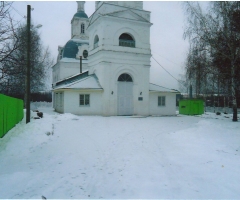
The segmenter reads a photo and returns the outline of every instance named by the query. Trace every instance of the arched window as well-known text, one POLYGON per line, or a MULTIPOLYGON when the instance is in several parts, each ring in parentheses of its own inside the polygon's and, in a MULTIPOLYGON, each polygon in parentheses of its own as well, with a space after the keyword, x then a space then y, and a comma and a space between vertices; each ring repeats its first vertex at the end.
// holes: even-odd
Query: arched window
POLYGON ((119 46, 131 47, 135 47, 135 42, 133 38, 133 37, 126 33, 124 33, 120 35, 119 40, 119 46))
POLYGON ((129 74, 123 73, 125 74, 121 74, 118 78, 118 81, 123 82, 133 82, 132 79, 132 78, 129 74))
POLYGON ((94 48, 97 48, 98 46, 99 39, 97 34, 94 39, 94 48))
POLYGON ((82 22, 81 27, 81 33, 85 33, 85 26, 82 22))

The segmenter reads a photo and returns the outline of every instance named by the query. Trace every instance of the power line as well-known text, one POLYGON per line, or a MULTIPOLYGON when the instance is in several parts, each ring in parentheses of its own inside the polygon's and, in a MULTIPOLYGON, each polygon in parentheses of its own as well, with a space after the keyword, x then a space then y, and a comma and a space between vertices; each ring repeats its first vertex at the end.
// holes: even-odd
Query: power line
POLYGON ((26 16, 22 15, 17 9, 12 6, 12 4, 9 6, 18 14, 22 17, 19 21, 18 20, 16 24, 14 24, 14 28, 15 27, 20 23, 22 19, 26 19, 26 16))
POLYGON ((176 78, 162 66, 153 56, 151 57, 157 62, 159 66, 163 68, 169 75, 177 81, 184 86, 183 83, 176 78))
POLYGON ((154 53, 155 54, 159 56, 172 63, 178 66, 180 65, 170 60, 159 54, 155 51, 153 51, 154 53))
POLYGON ((173 78, 178 81, 179 81, 179 80, 175 78, 172 74, 165 69, 153 56, 152 57, 164 70, 173 78))
MULTIPOLYGON (((21 14, 17 9, 13 7, 13 3, 15 2, 13 2, 5 4, 6 8, 5 12, 9 13, 12 12, 13 9, 20 17, 21 15, 21 19, 17 20, 13 19, 10 15, 10 17, 11 24, 10 25, 15 29, 18 24, 20 23, 23 18, 27 18, 21 14)), ((3 21, 3 24, 4 22, 7 26, 6 22, 3 21)), ((4 3, 3 4, 4 6, 4 3)))
POLYGON ((19 11, 12 6, 12 4, 9 6, 14 9, 16 13, 17 12, 22 18, 26 18, 26 16, 22 15, 19 11))

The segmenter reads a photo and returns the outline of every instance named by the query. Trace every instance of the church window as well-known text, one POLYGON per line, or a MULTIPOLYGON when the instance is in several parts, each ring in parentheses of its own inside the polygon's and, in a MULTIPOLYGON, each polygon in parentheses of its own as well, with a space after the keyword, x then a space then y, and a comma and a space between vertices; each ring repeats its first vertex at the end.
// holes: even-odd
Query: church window
POLYGON ((158 106, 165 106, 165 101, 166 97, 164 96, 158 96, 158 106))
POLYGON ((132 79, 132 78, 129 74, 123 73, 125 74, 121 74, 118 78, 118 81, 123 82, 133 82, 132 79))
POLYGON ((81 27, 81 33, 85 33, 85 26, 82 22, 81 27))
POLYGON ((97 34, 94 39, 94 48, 97 48, 98 47, 99 39, 97 34))
POLYGON ((79 103, 80 106, 89 106, 90 104, 90 95, 88 94, 80 94, 79 103))
POLYGON ((119 40, 119 46, 131 47, 135 47, 135 42, 133 38, 133 37, 126 33, 124 33, 120 35, 119 40))
POLYGON ((86 58, 88 57, 88 52, 89 51, 85 50, 83 52, 83 57, 86 58))

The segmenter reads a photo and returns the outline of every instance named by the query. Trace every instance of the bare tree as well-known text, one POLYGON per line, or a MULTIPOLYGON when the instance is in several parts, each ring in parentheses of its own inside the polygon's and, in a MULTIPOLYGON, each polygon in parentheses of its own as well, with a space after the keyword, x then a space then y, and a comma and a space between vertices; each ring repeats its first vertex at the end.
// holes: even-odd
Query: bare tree
POLYGON ((2 1, 0 3, 0 83, 6 83, 6 77, 8 73, 8 69, 4 68, 3 63, 8 60, 11 54, 17 49, 17 45, 18 41, 17 36, 15 32, 13 21, 13 20, 9 12, 12 4, 12 2, 8 2, 2 1), (12 42, 15 41, 14 43, 12 42))
MULTIPOLYGON (((192 46, 199 46, 204 48, 202 49, 208 53, 206 54, 210 64, 207 68, 208 73, 213 75, 214 81, 216 76, 218 80, 229 82, 229 78, 231 81, 231 93, 233 105, 233 121, 237 121, 237 103, 236 98, 238 90, 236 85, 239 85, 239 75, 238 77, 240 66, 240 28, 239 24, 240 20, 240 2, 212 2, 207 13, 203 13, 202 9, 197 2, 187 2, 184 3, 187 16, 187 24, 184 35, 185 39, 188 38, 192 46)), ((193 66, 189 67, 193 69, 193 66)), ((200 58, 199 54, 197 57, 200 58)))
POLYGON ((189 80, 190 79, 186 78, 186 74, 179 74, 180 78, 178 82, 179 91, 181 91, 181 93, 188 93, 189 80))
MULTIPOLYGON (((19 95, 25 93, 25 85, 26 63, 27 39, 26 29, 26 25, 20 25, 16 31, 17 39, 12 40, 12 44, 17 42, 17 49, 14 50, 9 57, 9 58, 2 62, 2 67, 5 72, 5 82, 0 85, 0 89, 3 93, 7 93, 10 95, 19 95)), ((36 28, 33 25, 31 28, 31 43, 30 62, 31 68, 30 72, 31 80, 31 93, 41 91, 46 89, 46 84, 51 84, 45 80, 50 72, 50 67, 53 62, 50 55, 48 48, 44 48, 42 44, 40 36, 36 28)))

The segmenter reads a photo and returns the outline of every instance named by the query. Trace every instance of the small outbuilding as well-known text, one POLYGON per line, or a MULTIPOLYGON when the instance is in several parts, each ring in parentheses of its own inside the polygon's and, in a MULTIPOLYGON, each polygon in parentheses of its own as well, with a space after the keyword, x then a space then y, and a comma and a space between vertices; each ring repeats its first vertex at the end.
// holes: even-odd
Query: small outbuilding
POLYGON ((184 99, 179 101, 179 114, 190 115, 200 115, 204 113, 204 101, 201 99, 184 99))

